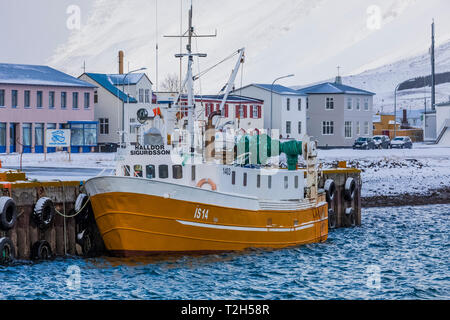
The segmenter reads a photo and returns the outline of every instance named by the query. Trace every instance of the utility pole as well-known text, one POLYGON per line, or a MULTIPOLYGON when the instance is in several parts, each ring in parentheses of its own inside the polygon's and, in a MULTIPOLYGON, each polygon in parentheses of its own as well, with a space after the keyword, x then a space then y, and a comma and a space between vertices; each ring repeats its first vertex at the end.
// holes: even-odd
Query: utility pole
POLYGON ((434 111, 435 109, 435 60, 435 28, 434 21, 433 19, 432 28, 432 36, 431 55, 431 92, 431 110, 434 111))

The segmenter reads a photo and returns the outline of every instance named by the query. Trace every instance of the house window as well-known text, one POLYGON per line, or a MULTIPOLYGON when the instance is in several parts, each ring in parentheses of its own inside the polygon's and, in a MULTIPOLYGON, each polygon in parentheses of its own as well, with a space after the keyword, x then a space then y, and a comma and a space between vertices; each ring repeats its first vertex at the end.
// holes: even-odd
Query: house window
POLYGON ((286 124, 286 134, 290 134, 291 132, 291 121, 287 121, 286 124))
POLYGON ((306 98, 306 109, 309 109, 309 98, 306 98))
POLYGON ((327 110, 331 110, 334 109, 334 98, 326 98, 326 108, 327 110))
POLYGON ((287 111, 290 111, 290 98, 287 98, 287 111))
POLYGON ((84 108, 87 109, 90 107, 90 93, 84 93, 84 108))
POLYGON ((287 189, 288 189, 288 176, 285 176, 284 179, 284 188, 287 189))
POLYGON ((259 118, 259 113, 258 110, 259 112, 258 108, 259 110, 258 106, 254 105, 250 108, 252 108, 252 118, 255 119, 259 118))
POLYGON ((244 173, 243 176, 243 185, 244 187, 247 186, 247 173, 244 173))
POLYGON ((5 106, 5 91, 6 90, 2 89, 0 91, 0 106, 3 107, 5 106))
POLYGON ((12 101, 12 108, 17 108, 18 102, 18 91, 16 90, 12 90, 11 103, 12 101))
POLYGON ((155 170, 155 166, 153 165, 147 165, 146 168, 146 178, 149 179, 154 179, 156 176, 155 170))
POLYGON ((37 108, 42 108, 42 99, 43 95, 42 91, 37 91, 37 108))
POLYGON ((95 104, 98 103, 98 93, 96 90, 94 93, 94 102, 95 104))
POLYGON ((75 92, 73 94, 73 106, 72 104, 73 109, 78 109, 78 94, 79 93, 75 92))
POLYGON ((25 91, 24 92, 24 107, 26 108, 30 108, 30 92, 31 91, 27 90, 25 91))
POLYGON ((234 171, 232 171, 232 185, 235 185, 236 179, 236 172, 234 171))
POLYGON ((359 110, 360 110, 360 98, 357 98, 356 103, 356 109, 359 110))
POLYGON ((257 188, 260 188, 261 186, 261 176, 259 173, 257 176, 257 188))
POLYGON ((347 108, 348 110, 352 110, 353 104, 352 98, 348 97, 350 98, 347 98, 347 108))
POLYGON ((298 123, 298 134, 302 134, 302 123, 300 120, 298 123))
POLYGON ((168 177, 168 165, 159 165, 158 170, 159 174, 159 178, 162 179, 167 179, 168 177))
POLYGON ((139 89, 139 102, 142 103, 144 102, 144 89, 139 89))
POLYGON ((345 133, 345 138, 351 138, 352 136, 352 122, 350 121, 345 121, 344 129, 345 133))
POLYGON ((360 123, 358 120, 356 123, 356 135, 359 136, 360 134, 360 123))
POLYGON ((323 130, 322 134, 325 135, 334 135, 334 121, 323 121, 323 130))
POLYGON ((150 91, 149 89, 145 89, 145 103, 150 103, 150 91))
POLYGON ((99 119, 100 127, 100 134, 109 134, 109 119, 107 118, 101 118, 99 119))
POLYGON ((300 99, 298 99, 298 111, 301 111, 302 109, 302 100, 300 99))
POLYGON ((32 124, 30 123, 23 123, 22 128, 23 136, 22 138, 22 142, 23 146, 30 147, 32 144, 32 124))
POLYGON ((180 165, 173 165, 172 168, 172 175, 173 179, 182 179, 183 177, 182 166, 180 165))
POLYGON ((65 92, 61 92, 61 107, 62 109, 66 109, 67 107, 67 93, 65 92))
POLYGON ((49 108, 52 109, 54 108, 55 104, 55 92, 51 91, 49 93, 49 108))
POLYGON ((364 135, 369 135, 369 123, 370 122, 366 121, 364 123, 364 135))
POLYGON ((268 188, 271 189, 272 185, 272 176, 268 176, 268 188))
POLYGON ((369 110, 369 100, 370 99, 366 98, 364 100, 364 110, 367 111, 369 110))

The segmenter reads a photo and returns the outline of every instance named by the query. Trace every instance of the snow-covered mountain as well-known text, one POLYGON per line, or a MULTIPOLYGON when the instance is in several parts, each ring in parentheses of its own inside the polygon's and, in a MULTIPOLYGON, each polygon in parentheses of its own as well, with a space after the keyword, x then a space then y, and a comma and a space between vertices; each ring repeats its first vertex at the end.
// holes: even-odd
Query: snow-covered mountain
MULTIPOLYGON (((193 42, 194 51, 207 52, 208 57, 195 62, 195 71, 203 70, 219 61, 241 47, 246 47, 246 64, 236 80, 236 86, 253 82, 270 83, 279 76, 294 73, 296 77, 283 80, 280 84, 288 85, 308 84, 332 77, 337 73, 336 67, 341 65, 344 75, 355 74, 424 52, 429 46, 431 18, 436 20, 437 44, 446 43, 450 38, 449 0, 274 0, 194 0, 194 23, 197 33, 213 33, 216 28, 219 36, 211 39, 199 38, 193 42)), ((52 66, 77 76, 85 60, 87 72, 117 72, 117 51, 124 50, 130 70, 146 66, 150 77, 156 84, 156 39, 159 44, 159 84, 169 74, 179 72, 179 61, 173 57, 180 49, 179 40, 162 36, 179 34, 181 17, 185 32, 189 0, 167 0, 158 2, 158 16, 155 11, 157 0, 96 0, 87 22, 80 30, 73 33, 67 42, 61 45, 47 63, 52 66), (158 19, 158 34, 156 30, 156 15, 158 19)), ((202 78, 196 89, 203 93, 217 93, 227 81, 235 61, 231 60, 221 65, 202 78)), ((377 99, 389 89, 382 76, 373 85, 368 83, 368 78, 378 76, 369 72, 356 78, 344 78, 350 85, 353 81, 378 93, 377 99)), ((399 64, 403 71, 397 73, 400 80, 425 74, 425 61, 422 74, 407 73, 409 67, 399 64)))

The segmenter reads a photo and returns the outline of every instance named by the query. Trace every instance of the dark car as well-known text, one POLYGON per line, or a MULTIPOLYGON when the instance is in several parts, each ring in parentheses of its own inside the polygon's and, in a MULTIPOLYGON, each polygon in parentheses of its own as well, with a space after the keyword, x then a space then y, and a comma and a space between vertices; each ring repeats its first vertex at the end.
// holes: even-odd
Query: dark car
POLYGON ((406 136, 404 137, 398 137, 394 138, 391 142, 391 148, 399 148, 403 149, 407 148, 412 149, 413 145, 411 138, 406 136))
POLYGON ((368 137, 360 137, 354 142, 353 147, 353 149, 362 149, 366 150, 371 149, 375 149, 376 147, 376 146, 373 139, 368 137))
POLYGON ((389 149, 391 146, 391 142, 389 137, 385 135, 378 135, 373 137, 374 142, 377 148, 382 149, 389 149))

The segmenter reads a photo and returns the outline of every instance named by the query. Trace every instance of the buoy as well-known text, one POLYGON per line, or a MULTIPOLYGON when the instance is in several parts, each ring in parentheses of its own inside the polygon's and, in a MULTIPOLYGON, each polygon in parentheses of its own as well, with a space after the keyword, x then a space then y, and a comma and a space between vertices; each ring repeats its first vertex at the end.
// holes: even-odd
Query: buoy
POLYGON ((54 204, 53 203, 51 199, 46 197, 43 197, 38 200, 34 208, 33 215, 34 219, 36 223, 41 229, 45 229, 49 227, 52 223, 55 212, 54 204))
POLYGON ((327 179, 324 185, 324 188, 326 192, 326 196, 327 202, 328 202, 330 206, 335 197, 336 188, 335 183, 332 179, 327 179))
POLYGON ((49 243, 45 240, 40 240, 33 244, 31 252, 32 252, 32 257, 30 257, 34 260, 50 260, 53 256, 51 247, 49 243))
POLYGON ((345 187, 344 196, 345 200, 349 201, 353 201, 355 197, 356 191, 356 184, 355 180, 351 177, 348 177, 345 183, 345 187))
POLYGON ((5 237, 4 237, 0 239, 0 265, 5 265, 11 263, 15 258, 15 251, 14 246, 12 242, 9 238, 5 237))
POLYGON ((17 209, 15 201, 12 198, 8 197, 0 197, 0 228, 5 231, 9 230, 13 228, 17 220, 17 209))
POLYGON ((217 190, 217 187, 215 183, 210 179, 201 179, 197 184, 196 186, 199 188, 201 188, 204 186, 202 185, 208 184, 210 185, 212 190, 215 191, 217 190))

